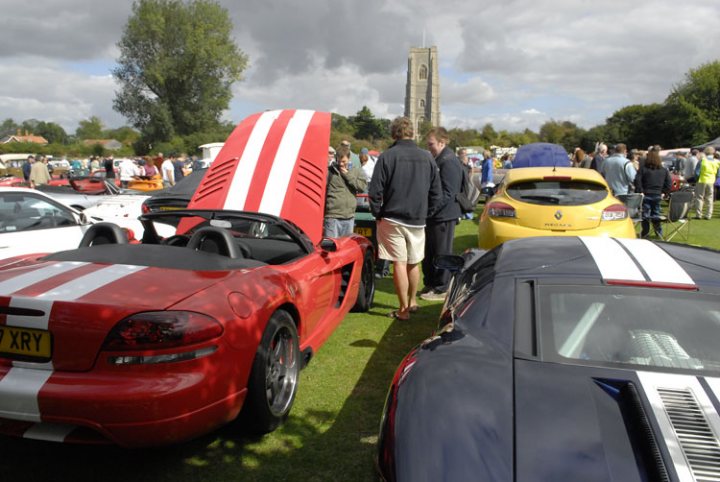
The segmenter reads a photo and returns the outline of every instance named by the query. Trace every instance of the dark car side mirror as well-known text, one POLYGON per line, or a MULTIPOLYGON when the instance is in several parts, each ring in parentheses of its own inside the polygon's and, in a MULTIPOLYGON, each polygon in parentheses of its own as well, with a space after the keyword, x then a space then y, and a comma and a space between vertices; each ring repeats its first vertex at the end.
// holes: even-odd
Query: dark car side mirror
POLYGON ((325 253, 338 251, 337 250, 337 245, 334 240, 333 240, 329 238, 323 238, 320 243, 320 249, 325 253))
POLYGON ((444 269, 454 273, 461 271, 465 264, 465 260, 462 256, 456 255, 437 255, 433 260, 435 268, 444 269))

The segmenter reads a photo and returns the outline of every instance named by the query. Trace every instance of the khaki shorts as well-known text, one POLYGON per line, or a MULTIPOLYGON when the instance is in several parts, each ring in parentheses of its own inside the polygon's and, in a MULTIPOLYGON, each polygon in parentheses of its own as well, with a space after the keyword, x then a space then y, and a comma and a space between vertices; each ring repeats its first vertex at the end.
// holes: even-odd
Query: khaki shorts
POLYGON ((406 262, 408 264, 416 264, 421 262, 424 257, 425 245, 425 232, 424 227, 411 228, 382 219, 377 222, 377 239, 379 247, 379 258, 394 261, 406 262))

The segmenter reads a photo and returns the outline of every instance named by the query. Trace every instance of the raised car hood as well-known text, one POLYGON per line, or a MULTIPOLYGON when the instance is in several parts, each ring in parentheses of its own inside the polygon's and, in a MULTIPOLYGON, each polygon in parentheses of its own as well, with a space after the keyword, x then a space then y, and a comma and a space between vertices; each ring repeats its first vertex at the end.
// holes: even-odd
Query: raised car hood
POLYGON ((718 379, 654 372, 571 366, 517 360, 515 366, 515 409, 516 481, 567 480, 599 481, 620 480, 627 482, 650 480, 697 480, 704 474, 711 481, 720 475, 720 419, 717 412, 720 383, 718 379), (665 473, 670 479, 663 479, 665 473))
POLYGON ((304 110, 275 110, 252 115, 240 123, 227 140, 188 205, 188 209, 217 209, 251 211, 278 216, 297 225, 316 243, 321 239, 327 169, 327 159, 331 118, 330 114, 304 110))
POLYGON ((51 331, 53 339, 53 353, 52 362, 55 369, 77 371, 91 369, 106 336, 116 323, 131 314, 146 311, 155 311, 170 307, 194 293, 209 287, 228 276, 227 272, 203 272, 183 271, 179 274, 176 270, 144 266, 110 265, 66 261, 41 263, 0 272, 0 324, 51 331))

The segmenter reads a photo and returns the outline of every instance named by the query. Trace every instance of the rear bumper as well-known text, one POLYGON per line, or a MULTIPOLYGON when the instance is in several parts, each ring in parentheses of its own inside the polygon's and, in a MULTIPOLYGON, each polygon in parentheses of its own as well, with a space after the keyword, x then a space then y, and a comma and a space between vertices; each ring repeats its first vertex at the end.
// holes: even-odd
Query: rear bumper
POLYGON ((506 241, 514 239, 539 236, 582 236, 626 238, 636 238, 636 233, 632 222, 628 219, 621 221, 603 221, 596 228, 581 230, 547 230, 531 228, 514 224, 506 221, 497 221, 489 219, 479 223, 479 248, 490 249, 506 241))
MULTIPOLYGON (((0 366, 0 397, 17 400, 14 405, 0 403, 0 433, 34 439, 72 443, 113 443, 127 447, 163 445, 187 440, 208 432, 234 419, 240 411, 246 395, 245 383, 233 383, 237 376, 222 368, 223 364, 210 362, 214 355, 203 359, 155 366, 110 367, 84 373, 52 372, 36 393, 28 393, 28 386, 22 387, 23 369, 0 366), (21 381, 15 384, 1 383, 6 376, 21 381)), ((29 379, 34 374, 27 373, 29 379)))

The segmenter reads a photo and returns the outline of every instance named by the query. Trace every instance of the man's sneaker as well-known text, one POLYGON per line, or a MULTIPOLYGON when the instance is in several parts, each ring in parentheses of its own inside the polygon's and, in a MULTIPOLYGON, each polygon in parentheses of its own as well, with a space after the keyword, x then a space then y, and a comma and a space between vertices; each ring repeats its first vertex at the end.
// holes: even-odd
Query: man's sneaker
POLYGON ((424 286, 418 293, 420 295, 424 295, 434 290, 430 287, 428 286, 424 286))
POLYGON ((427 301, 441 301, 445 300, 447 293, 445 292, 439 292, 434 290, 430 290, 430 291, 420 295, 420 298, 427 301))

